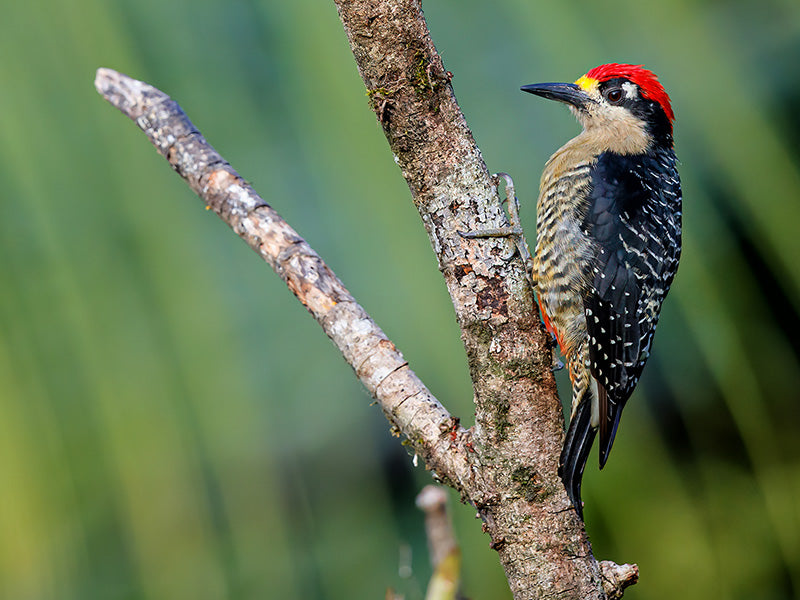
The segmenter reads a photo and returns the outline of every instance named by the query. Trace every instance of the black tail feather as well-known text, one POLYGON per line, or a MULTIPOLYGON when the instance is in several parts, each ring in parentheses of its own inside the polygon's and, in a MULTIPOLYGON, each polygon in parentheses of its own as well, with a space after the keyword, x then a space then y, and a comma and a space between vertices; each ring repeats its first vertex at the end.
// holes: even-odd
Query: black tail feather
POLYGON ((619 408, 615 408, 612 412, 611 418, 606 421, 607 425, 607 433, 603 434, 602 427, 601 428, 600 451, 599 460, 600 470, 604 467, 608 459, 610 451, 615 439, 622 412, 622 404, 619 408))
POLYGON ((560 458, 559 472, 569 497, 579 517, 583 520, 583 509, 580 492, 583 473, 597 430, 591 424, 591 401, 587 394, 580 403, 570 423, 560 458))

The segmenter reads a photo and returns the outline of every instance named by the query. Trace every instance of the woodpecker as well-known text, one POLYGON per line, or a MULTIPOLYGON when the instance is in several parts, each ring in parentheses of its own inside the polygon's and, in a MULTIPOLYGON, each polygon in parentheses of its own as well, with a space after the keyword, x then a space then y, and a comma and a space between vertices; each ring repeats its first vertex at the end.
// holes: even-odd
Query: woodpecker
POLYGON ((653 73, 639 65, 605 64, 592 69, 573 83, 544 83, 522 86, 523 91, 567 104, 584 130, 554 153, 544 166, 537 206, 537 239, 532 268, 538 303, 545 326, 555 336, 566 363, 572 386, 571 418, 560 460, 559 472, 574 508, 582 520, 581 481, 590 450, 599 429, 599 466, 606 464, 624 408, 639 379, 650 352, 661 307, 678 268, 681 249, 681 189, 673 142, 674 116, 669 97, 653 73))

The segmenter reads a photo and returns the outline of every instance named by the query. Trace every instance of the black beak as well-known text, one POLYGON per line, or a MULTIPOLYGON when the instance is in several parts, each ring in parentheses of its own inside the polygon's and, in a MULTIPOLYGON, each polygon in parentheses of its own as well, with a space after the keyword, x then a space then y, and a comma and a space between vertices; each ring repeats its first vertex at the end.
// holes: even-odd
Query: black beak
POLYGON ((540 83, 523 86, 519 89, 549 99, 560 101, 574 106, 578 108, 584 108, 590 103, 595 101, 577 85, 572 83, 540 83))

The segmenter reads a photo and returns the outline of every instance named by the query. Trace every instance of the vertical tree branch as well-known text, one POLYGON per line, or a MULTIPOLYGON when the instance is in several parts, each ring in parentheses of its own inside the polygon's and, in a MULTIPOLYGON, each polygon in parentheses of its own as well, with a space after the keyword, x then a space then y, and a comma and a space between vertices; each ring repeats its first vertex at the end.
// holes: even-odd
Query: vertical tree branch
POLYGON ((496 189, 454 97, 449 75, 432 42, 418 0, 334 0, 373 108, 410 189, 437 256, 460 325, 474 387, 476 414, 474 437, 486 486, 468 491, 467 498, 478 508, 504 567, 515 598, 531 598, 568 592, 575 598, 597 597, 603 585, 581 521, 570 508, 557 472, 557 463, 563 436, 563 418, 551 369, 551 357, 547 336, 540 323, 519 259, 507 260, 507 240, 464 240, 457 231, 507 225, 496 189))

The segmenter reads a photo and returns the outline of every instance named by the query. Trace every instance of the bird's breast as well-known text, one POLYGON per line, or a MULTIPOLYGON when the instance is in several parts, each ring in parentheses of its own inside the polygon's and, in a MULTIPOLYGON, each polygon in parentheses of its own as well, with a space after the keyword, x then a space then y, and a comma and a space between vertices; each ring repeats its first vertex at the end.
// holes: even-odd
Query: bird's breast
POLYGON ((557 152, 547 164, 543 174, 537 213, 537 240, 534 261, 534 272, 537 282, 538 301, 548 327, 555 333, 565 357, 570 358, 586 334, 583 300, 595 251, 592 241, 582 228, 587 208, 591 169, 594 162, 592 157, 579 161, 569 161, 573 166, 567 169, 561 156, 557 152))

